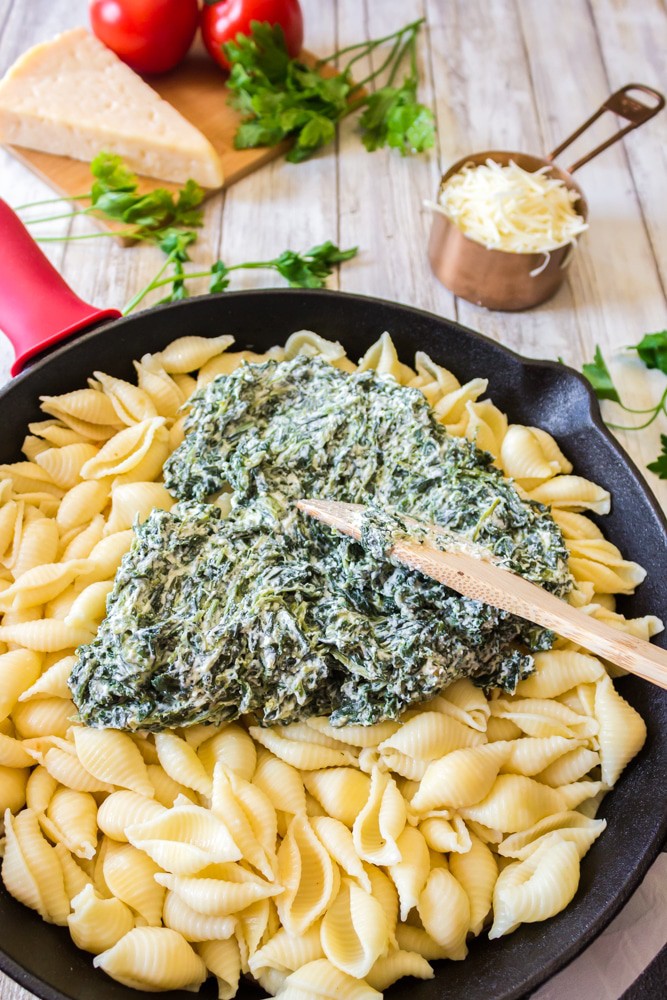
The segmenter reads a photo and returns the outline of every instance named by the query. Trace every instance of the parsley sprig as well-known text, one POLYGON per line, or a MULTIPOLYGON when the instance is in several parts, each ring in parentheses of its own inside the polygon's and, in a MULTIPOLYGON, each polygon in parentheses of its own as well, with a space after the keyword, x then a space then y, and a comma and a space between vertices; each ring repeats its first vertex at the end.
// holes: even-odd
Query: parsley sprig
MULTIPOLYGON (((245 262, 229 265, 219 260, 206 270, 188 271, 183 266, 191 260, 189 249, 197 239, 197 229, 203 225, 203 214, 200 208, 205 192, 191 179, 175 194, 161 187, 141 194, 137 177, 128 169, 119 156, 102 152, 91 162, 91 172, 94 179, 90 190, 75 200, 91 202, 88 207, 73 212, 26 220, 27 225, 80 216, 92 216, 120 221, 127 224, 128 229, 58 237, 37 237, 39 242, 65 241, 110 236, 124 236, 136 243, 147 243, 158 247, 167 256, 154 278, 130 299, 123 309, 124 316, 133 311, 152 291, 170 286, 167 295, 161 299, 161 303, 181 300, 189 296, 187 284, 191 280, 209 278, 209 292, 222 292, 229 287, 232 273, 239 270, 262 269, 274 271, 286 279, 291 287, 312 288, 323 287, 336 265, 355 257, 358 247, 341 250, 329 240, 302 253, 286 250, 270 260, 245 262)), ((51 199, 19 207, 24 210, 61 201, 65 199, 51 199)))
POLYGON ((417 38, 424 19, 419 19, 389 35, 343 48, 310 66, 298 58, 289 58, 282 27, 253 20, 249 36, 240 34, 223 48, 232 68, 227 85, 232 92, 232 103, 245 116, 235 135, 235 147, 240 149, 275 145, 289 138, 295 140, 286 158, 292 162, 301 162, 335 138, 335 125, 350 113, 363 109, 360 121, 362 140, 369 152, 387 146, 399 149, 403 155, 419 153, 433 146, 435 139, 434 115, 429 109, 418 101, 417 38), (389 53, 374 70, 357 83, 352 79, 352 68, 359 61, 390 42, 389 53), (344 56, 350 56, 341 71, 331 75, 322 72, 325 65, 339 60, 344 56), (364 89, 386 72, 389 76, 383 88, 369 94, 364 89), (398 72, 408 57, 410 69, 400 85, 395 85, 398 72))
MULTIPOLYGON (((667 416, 667 386, 655 406, 643 409, 630 408, 623 402, 610 373, 599 346, 596 347, 593 361, 583 365, 582 371, 592 386, 598 399, 611 401, 621 407, 626 413, 648 416, 642 423, 630 425, 624 425, 608 422, 609 427, 619 430, 641 430, 651 425, 661 413, 667 416)), ((667 329, 651 334, 646 334, 640 342, 628 348, 636 352, 647 368, 660 370, 667 376, 667 329)), ((662 434, 661 439, 662 451, 659 457, 646 467, 662 479, 667 479, 667 435, 662 434)))

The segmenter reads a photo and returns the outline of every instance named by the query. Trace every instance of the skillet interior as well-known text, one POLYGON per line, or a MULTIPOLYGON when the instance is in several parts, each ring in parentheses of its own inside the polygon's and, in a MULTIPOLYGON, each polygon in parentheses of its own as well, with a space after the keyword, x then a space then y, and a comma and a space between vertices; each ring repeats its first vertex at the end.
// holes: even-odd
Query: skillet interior
MULTIPOLYGON (((595 398, 582 377, 558 363, 529 361, 472 331, 433 315, 379 300, 325 291, 269 290, 209 296, 160 308, 104 326, 57 350, 0 391, 0 462, 15 461, 29 421, 39 419, 38 396, 81 388, 95 368, 123 378, 133 376, 132 359, 160 349, 177 336, 235 334, 237 346, 263 350, 305 327, 342 343, 354 360, 385 330, 390 331, 402 359, 411 363, 416 349, 425 351, 464 381, 474 376, 489 377, 489 396, 514 422, 540 426, 554 435, 578 473, 606 487, 612 494, 612 513, 598 521, 624 554, 645 566, 650 574, 635 596, 620 601, 620 610, 631 616, 653 613, 667 619, 662 581, 667 577, 667 524, 640 474, 602 424, 595 398)), ((417 1000, 450 1000, 464 994, 468 1000, 511 1000, 529 992, 573 958, 608 923, 632 893, 659 850, 667 829, 667 811, 660 798, 667 765, 667 722, 667 693, 631 677, 620 682, 621 693, 641 712, 649 727, 648 742, 601 808, 609 827, 583 861, 580 889, 568 909, 544 924, 524 925, 507 939, 475 941, 465 962, 436 963, 436 978, 429 982, 404 980, 389 990, 389 997, 417 1000)), ((8 896, 0 885, 0 968, 44 1000, 136 1000, 147 995, 121 986, 92 969, 91 957, 75 949, 65 929, 52 927, 8 896)), ((179 991, 162 994, 168 1000, 185 1000, 194 994, 179 991)), ((239 997, 260 997, 260 992, 246 985, 239 997)), ((204 996, 217 995, 210 981, 204 996)), ((657 644, 667 647, 665 632, 657 644)))

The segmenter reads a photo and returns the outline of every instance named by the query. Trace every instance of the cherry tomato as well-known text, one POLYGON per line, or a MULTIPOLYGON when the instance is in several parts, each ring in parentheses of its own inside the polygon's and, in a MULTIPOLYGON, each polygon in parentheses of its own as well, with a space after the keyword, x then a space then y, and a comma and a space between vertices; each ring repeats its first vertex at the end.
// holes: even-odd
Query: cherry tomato
POLYGON ((199 12, 197 0, 90 0, 89 13, 92 28, 97 37, 133 69, 139 73, 152 74, 167 72, 181 62, 190 47, 197 29, 199 12))
POLYGON ((303 15, 298 0, 221 0, 210 4, 206 3, 201 12, 201 27, 203 41, 212 58, 225 69, 229 69, 229 64, 222 49, 223 43, 234 40, 238 33, 250 34, 250 22, 255 21, 280 24, 284 32, 288 53, 293 57, 299 54, 303 41, 303 15))

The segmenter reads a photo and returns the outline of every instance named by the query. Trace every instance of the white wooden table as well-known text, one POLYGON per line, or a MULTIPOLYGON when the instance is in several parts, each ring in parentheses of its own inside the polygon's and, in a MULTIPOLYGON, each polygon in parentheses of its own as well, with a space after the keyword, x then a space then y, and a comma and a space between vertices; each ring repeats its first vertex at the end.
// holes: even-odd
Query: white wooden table
MULTIPOLYGON (((591 226, 555 299, 524 315, 489 312, 456 299, 431 276, 425 254, 430 218, 421 201, 434 196, 441 171, 465 153, 491 147, 547 153, 585 119, 611 91, 632 80, 667 89, 667 15, 664 0, 571 0, 382 0, 304 0, 307 48, 322 52, 391 31, 416 17, 426 16, 429 25, 421 43, 422 99, 436 109, 439 132, 437 149, 431 155, 405 160, 394 152, 365 153, 350 120, 343 125, 336 145, 302 166, 276 161, 206 204, 206 224, 192 253, 196 262, 209 265, 219 256, 228 263, 270 257, 287 247, 301 250, 330 238, 343 247, 359 244, 361 254, 330 280, 331 287, 394 299, 456 319, 529 356, 562 359, 579 369, 600 344, 629 406, 646 407, 659 398, 666 377, 617 352, 667 324, 667 111, 582 170, 579 178, 589 200, 591 226)), ((47 246, 50 258, 82 298, 100 305, 121 306, 157 271, 162 256, 151 248, 123 249, 110 238, 47 246)), ((0 0, 0 74, 29 45, 86 20, 86 1, 0 0)), ((12 205, 49 197, 49 189, 0 149, 0 194, 12 205)), ((641 468, 658 455, 660 432, 667 433, 665 418, 646 430, 620 439, 641 468)), ((616 975, 617 997, 653 955, 641 950, 616 975)), ((618 945, 610 934, 594 944, 589 961, 604 966, 618 945)), ((1 1000, 28 1000, 30 995, 0 975, 1 1000)), ((8 378, 12 350, 0 332, 0 384, 8 378)), ((265 274, 250 272, 236 277, 234 288, 266 284, 265 274)), ((53 223, 52 233, 88 232, 90 223, 53 223)), ((667 483, 645 473, 663 507, 667 505, 667 483)), ((605 118, 585 141, 591 145, 616 126, 605 118)), ((664 898, 653 917, 667 924, 664 898)), ((565 986, 548 996, 578 996, 565 986)), ((646 897, 634 901, 639 916, 646 908, 646 897)))

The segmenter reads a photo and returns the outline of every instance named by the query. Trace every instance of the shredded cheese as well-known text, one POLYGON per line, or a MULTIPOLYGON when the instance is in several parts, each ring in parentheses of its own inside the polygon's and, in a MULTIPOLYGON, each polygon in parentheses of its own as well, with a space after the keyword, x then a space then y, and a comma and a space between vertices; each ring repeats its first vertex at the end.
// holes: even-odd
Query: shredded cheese
POLYGON ((547 176, 551 168, 546 166, 535 172, 526 171, 511 160, 505 167, 490 158, 483 164, 466 164, 446 182, 439 193, 438 206, 468 237, 488 248, 514 253, 547 253, 574 241, 588 226, 574 208, 578 193, 567 188, 561 180, 547 176))

